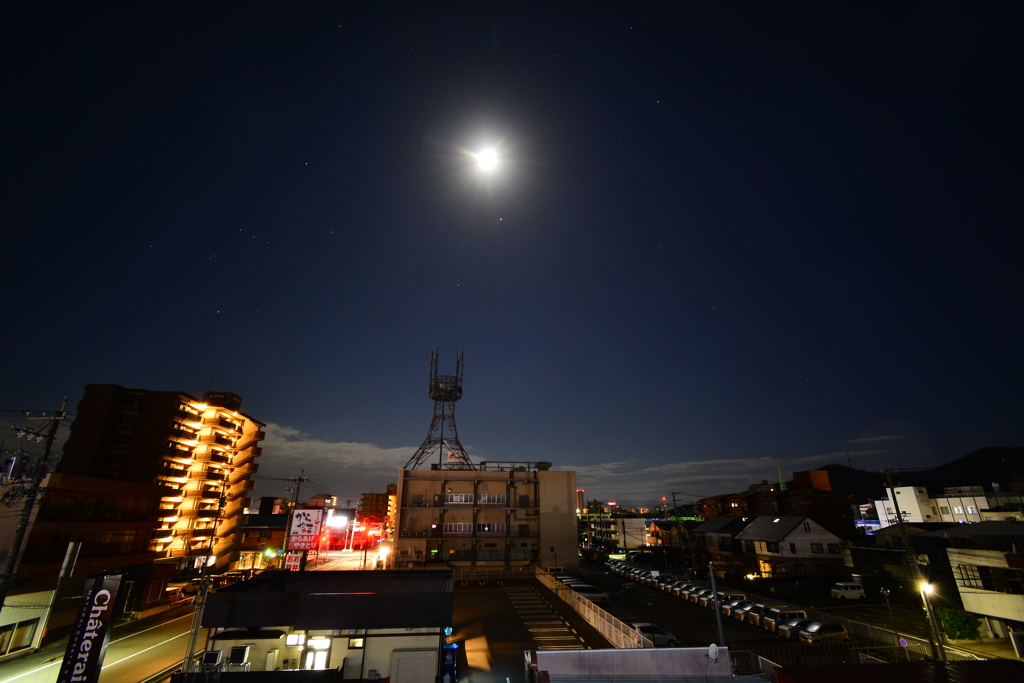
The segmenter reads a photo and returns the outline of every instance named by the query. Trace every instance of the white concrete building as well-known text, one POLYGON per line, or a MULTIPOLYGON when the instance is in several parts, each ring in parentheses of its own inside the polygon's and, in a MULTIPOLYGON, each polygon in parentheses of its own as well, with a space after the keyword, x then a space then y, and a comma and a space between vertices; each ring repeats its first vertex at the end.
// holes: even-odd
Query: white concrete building
MULTIPOLYGON (((1009 521, 1020 520, 1023 515, 1014 509, 1024 505, 1024 497, 1017 495, 1005 495, 998 493, 986 493, 982 486, 945 487, 943 497, 931 498, 924 487, 894 487, 900 511, 905 521, 910 523, 939 522, 970 523, 985 521, 1009 521), (1000 511, 993 508, 1005 508, 1000 511)), ((885 499, 875 501, 878 518, 882 527, 894 524, 896 519, 895 507, 887 490, 885 499)))

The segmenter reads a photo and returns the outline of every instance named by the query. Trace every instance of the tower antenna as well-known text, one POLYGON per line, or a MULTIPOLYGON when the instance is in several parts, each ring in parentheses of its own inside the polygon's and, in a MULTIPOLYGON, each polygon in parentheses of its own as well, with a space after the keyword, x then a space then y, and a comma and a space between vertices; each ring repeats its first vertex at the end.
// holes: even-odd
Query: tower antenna
POLYGON ((776 454, 774 458, 778 474, 779 480, 780 491, 786 491, 787 488, 783 471, 782 463, 780 457, 776 454))
POLYGON ((429 398, 434 401, 433 417, 425 440, 410 459, 404 469, 411 470, 417 469, 432 459, 436 451, 437 463, 435 469, 449 469, 472 470, 476 469, 459 441, 455 420, 455 403, 462 398, 463 389, 462 384, 464 365, 464 355, 460 350, 456 350, 456 369, 454 375, 438 375, 438 349, 431 351, 430 368, 429 398), (445 427, 447 425, 449 434, 445 437, 445 427))

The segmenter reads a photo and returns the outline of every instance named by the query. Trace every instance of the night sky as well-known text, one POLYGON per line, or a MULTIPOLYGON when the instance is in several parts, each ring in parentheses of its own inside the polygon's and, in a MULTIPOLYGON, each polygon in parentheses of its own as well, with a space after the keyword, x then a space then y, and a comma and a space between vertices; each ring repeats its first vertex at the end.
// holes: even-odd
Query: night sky
POLYGON ((1022 260, 1024 253, 1024 6, 1019 3, 459 3, 130 3, 4 3, 1 15, 4 329, 0 408, 54 409, 65 394, 75 406, 87 382, 201 394, 211 386, 243 396, 242 410, 269 425, 256 495, 279 495, 302 468, 317 490, 352 498, 388 483, 427 434, 432 406, 427 396, 429 351, 439 346, 442 373, 453 372, 456 347, 466 352, 465 395, 457 410, 461 440, 474 460, 546 460, 575 471, 589 497, 650 506, 675 490, 682 502, 774 478, 776 453, 788 472, 837 461, 868 469, 935 465, 985 446, 1023 445, 1022 260), (469 153, 498 149, 499 166, 484 174, 469 153))

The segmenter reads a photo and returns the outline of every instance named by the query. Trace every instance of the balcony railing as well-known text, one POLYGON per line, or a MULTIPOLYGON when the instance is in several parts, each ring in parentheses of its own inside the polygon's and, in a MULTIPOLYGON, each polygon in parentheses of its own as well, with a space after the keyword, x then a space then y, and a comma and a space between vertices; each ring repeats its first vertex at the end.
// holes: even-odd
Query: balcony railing
POLYGON ((398 538, 473 538, 500 539, 539 538, 541 534, 537 531, 521 532, 515 530, 500 532, 468 531, 453 531, 445 532, 440 529, 425 529, 421 530, 401 530, 398 538))

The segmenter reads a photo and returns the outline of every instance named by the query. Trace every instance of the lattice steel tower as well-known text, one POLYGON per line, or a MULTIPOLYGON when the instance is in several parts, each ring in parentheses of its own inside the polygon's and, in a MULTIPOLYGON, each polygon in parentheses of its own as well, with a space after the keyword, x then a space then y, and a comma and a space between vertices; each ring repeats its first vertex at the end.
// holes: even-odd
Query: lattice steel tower
POLYGON ((434 458, 435 451, 437 455, 437 469, 448 469, 471 470, 475 469, 459 440, 455 420, 455 403, 462 398, 462 379, 464 364, 464 354, 456 349, 456 375, 438 375, 438 350, 434 349, 431 353, 429 396, 434 402, 433 418, 426 438, 405 466, 407 470, 416 469, 434 458), (445 426, 450 434, 445 436, 445 426))

